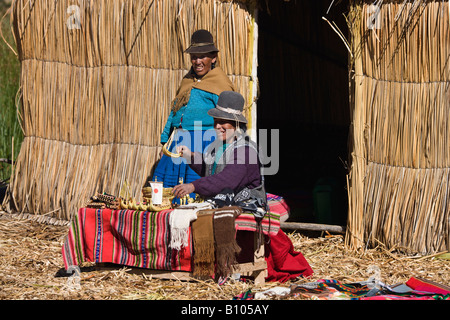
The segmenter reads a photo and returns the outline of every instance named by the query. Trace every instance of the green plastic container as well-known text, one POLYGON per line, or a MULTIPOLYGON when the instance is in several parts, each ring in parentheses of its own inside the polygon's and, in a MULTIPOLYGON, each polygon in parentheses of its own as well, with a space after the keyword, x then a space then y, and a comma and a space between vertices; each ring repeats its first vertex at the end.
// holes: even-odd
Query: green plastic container
POLYGON ((317 223, 324 224, 335 224, 340 218, 339 214, 340 210, 339 199, 338 184, 336 179, 332 177, 326 177, 324 178, 320 178, 316 183, 313 190, 314 216, 317 223))

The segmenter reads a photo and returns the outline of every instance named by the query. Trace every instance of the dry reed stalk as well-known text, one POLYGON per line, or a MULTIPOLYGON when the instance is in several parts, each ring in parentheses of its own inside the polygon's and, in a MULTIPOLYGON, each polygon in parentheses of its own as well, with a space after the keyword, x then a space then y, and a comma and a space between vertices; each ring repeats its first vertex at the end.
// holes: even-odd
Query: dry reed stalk
POLYGON ((353 163, 349 193, 350 198, 349 233, 346 243, 353 247, 362 247, 365 241, 370 246, 380 241, 388 247, 398 246, 409 253, 417 252, 424 254, 448 249, 450 172, 450 63, 449 2, 423 1, 406 2, 394 1, 382 4, 378 16, 379 28, 371 29, 369 4, 364 1, 353 1, 350 20, 354 56, 353 105, 353 163))
POLYGON ((160 144, 160 135, 170 111, 170 105, 182 78, 190 68, 189 56, 182 52, 189 46, 191 34, 198 28, 210 29, 220 50, 219 63, 243 95, 247 98, 250 73, 248 52, 250 11, 242 4, 209 0, 197 1, 154 0, 82 1, 75 3, 68 1, 37 1, 15 0, 12 7, 11 18, 22 68, 21 72, 22 100, 20 111, 25 137, 10 186, 10 194, 7 200, 9 210, 40 215, 51 212, 51 218, 68 219, 96 192, 118 193, 125 182, 129 183, 133 194, 139 198, 141 188, 156 162, 160 144))

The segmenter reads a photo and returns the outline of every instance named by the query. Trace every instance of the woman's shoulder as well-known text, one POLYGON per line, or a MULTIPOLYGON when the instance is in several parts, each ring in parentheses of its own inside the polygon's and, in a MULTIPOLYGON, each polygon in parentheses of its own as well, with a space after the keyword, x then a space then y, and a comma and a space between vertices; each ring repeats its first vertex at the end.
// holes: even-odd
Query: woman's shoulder
POLYGON ((249 135, 245 133, 243 133, 239 135, 237 140, 234 143, 235 147, 247 147, 251 149, 258 150, 257 143, 253 141, 249 135))
POLYGON ((208 97, 217 97, 218 99, 218 95, 215 93, 207 91, 201 88, 199 88, 193 87, 191 90, 191 98, 192 96, 192 95, 196 95, 208 97))
POLYGON ((245 136, 245 138, 242 138, 235 142, 234 147, 234 149, 235 157, 239 158, 243 158, 247 164, 258 164, 259 162, 259 153, 257 144, 252 140, 251 140, 249 136, 245 136))

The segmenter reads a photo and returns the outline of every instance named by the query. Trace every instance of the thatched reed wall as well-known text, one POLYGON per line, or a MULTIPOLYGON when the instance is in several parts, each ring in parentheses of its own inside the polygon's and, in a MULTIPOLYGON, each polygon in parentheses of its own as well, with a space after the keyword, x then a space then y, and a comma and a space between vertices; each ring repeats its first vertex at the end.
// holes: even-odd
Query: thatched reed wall
POLYGON ((399 248, 411 253, 430 253, 449 249, 450 175, 450 55, 449 1, 377 1, 380 9, 378 16, 372 16, 376 11, 372 1, 351 1, 349 21, 353 59, 352 88, 352 111, 353 139, 352 168, 349 177, 349 189, 350 203, 347 243, 354 248, 383 244, 388 248, 399 248))
POLYGON ((25 137, 11 180, 9 197, 5 200, 8 211, 41 216, 48 221, 67 220, 96 192, 105 192, 118 195, 125 181, 129 184, 132 195, 139 197, 141 188, 155 163, 160 149, 159 137, 170 110, 169 105, 182 78, 190 67, 189 56, 182 53, 190 43, 191 33, 200 28, 210 29, 220 50, 219 63, 251 106, 253 29, 252 9, 240 3, 209 0, 134 0, 94 1, 86 0, 40 1, 17 0, 13 2, 11 15, 21 66, 21 98, 20 115, 25 137))

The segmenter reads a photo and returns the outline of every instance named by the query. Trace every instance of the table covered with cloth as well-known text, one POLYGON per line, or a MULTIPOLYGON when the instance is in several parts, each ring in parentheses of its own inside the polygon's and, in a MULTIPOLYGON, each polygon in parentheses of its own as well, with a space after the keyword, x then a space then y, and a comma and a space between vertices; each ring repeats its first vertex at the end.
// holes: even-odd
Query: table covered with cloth
MULTIPOLYGON (((72 219, 70 227, 62 248, 62 255, 66 270, 71 266, 79 265, 84 262, 109 263, 149 269, 175 271, 192 271, 192 258, 193 254, 192 241, 189 242, 179 250, 173 250, 169 245, 171 238, 170 219, 173 209, 165 210, 158 212, 144 211, 80 208, 76 215, 72 219)), ((261 230, 265 235, 276 235, 280 227, 280 217, 288 214, 289 209, 282 198, 269 195, 269 211, 259 225, 256 221, 252 213, 245 212, 236 217, 235 222, 236 230, 249 231, 261 230)), ((190 227, 187 232, 191 233, 190 227)))

